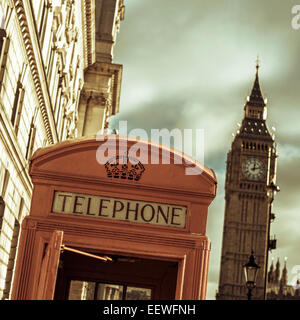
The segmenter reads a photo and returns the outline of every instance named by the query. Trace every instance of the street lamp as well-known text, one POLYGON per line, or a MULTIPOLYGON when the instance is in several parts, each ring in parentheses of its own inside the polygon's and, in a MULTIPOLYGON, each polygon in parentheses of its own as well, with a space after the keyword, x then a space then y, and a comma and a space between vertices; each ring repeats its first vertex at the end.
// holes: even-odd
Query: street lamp
POLYGON ((256 286, 256 279, 258 271, 258 270, 260 267, 260 266, 256 264, 253 250, 252 250, 249 258, 249 262, 243 266, 244 268, 246 282, 246 286, 248 289, 248 295, 247 293, 248 300, 251 300, 252 295, 252 291, 256 286))

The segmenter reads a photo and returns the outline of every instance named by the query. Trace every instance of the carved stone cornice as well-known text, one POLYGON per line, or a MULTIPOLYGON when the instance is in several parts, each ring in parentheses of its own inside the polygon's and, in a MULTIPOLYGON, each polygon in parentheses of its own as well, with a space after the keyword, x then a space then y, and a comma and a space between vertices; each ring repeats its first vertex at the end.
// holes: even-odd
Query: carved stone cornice
MULTIPOLYGON (((89 84, 88 80, 89 76, 93 75, 93 74, 102 76, 110 79, 110 86, 109 90, 110 94, 111 111, 111 115, 117 114, 119 110, 119 104, 121 87, 122 71, 123 66, 118 64, 114 64, 101 62, 95 62, 93 65, 89 66, 85 72, 85 78, 86 80, 84 86, 84 91, 91 91, 89 87, 94 84, 89 84)), ((93 79, 93 77, 90 78, 93 79)))
MULTIPOLYGON (((28 21, 29 17, 27 16, 28 12, 25 12, 25 1, 14 0, 14 4, 22 35, 27 56, 29 63, 29 65, 37 95, 44 125, 48 141, 51 144, 57 142, 57 133, 55 127, 52 111, 51 102, 49 96, 48 90, 45 86, 45 81, 46 76, 39 65, 36 55, 40 55, 40 53, 37 54, 34 50, 33 43, 33 38, 35 33, 30 29, 28 21)), ((41 57, 38 58, 41 60, 41 57)))
POLYGON ((95 0, 87 0, 83 1, 83 43, 84 41, 83 45, 85 53, 86 60, 86 67, 90 66, 91 65, 95 62, 95 0))
POLYGON ((124 20, 125 16, 125 9, 124 0, 119 0, 119 3, 118 12, 115 24, 116 26, 116 33, 118 33, 120 29, 120 22, 124 20))

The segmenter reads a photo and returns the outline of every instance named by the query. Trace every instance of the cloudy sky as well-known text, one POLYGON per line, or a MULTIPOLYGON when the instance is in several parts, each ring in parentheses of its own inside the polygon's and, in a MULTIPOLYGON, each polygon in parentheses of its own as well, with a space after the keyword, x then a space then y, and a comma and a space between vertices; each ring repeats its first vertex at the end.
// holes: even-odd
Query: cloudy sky
POLYGON ((200 128, 205 130, 205 164, 214 169, 218 178, 218 194, 210 208, 207 233, 212 242, 209 273, 207 299, 214 299, 218 284, 224 213, 224 179, 226 155, 231 146, 232 136, 242 118, 245 99, 250 92, 254 80, 256 56, 261 57, 260 82, 264 96, 268 98, 268 127, 276 127, 276 138, 279 156, 277 181, 281 189, 274 202, 273 211, 277 217, 271 228, 271 233, 277 236, 277 249, 270 254, 276 261, 279 256, 283 265, 283 258, 288 256, 289 281, 293 280, 292 268, 296 265, 300 265, 300 142, 300 30, 294 30, 291 25, 292 16, 291 9, 298 1, 286 0, 215 0, 125 0, 126 11, 115 49, 114 62, 123 64, 123 74, 120 113, 111 120, 112 127, 118 127, 118 120, 128 120, 128 129, 139 128, 195 129, 200 128))

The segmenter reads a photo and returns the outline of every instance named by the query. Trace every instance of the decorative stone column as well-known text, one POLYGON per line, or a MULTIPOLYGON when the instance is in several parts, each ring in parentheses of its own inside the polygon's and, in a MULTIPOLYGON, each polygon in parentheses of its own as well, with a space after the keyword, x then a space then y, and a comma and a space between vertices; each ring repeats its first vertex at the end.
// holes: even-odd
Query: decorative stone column
POLYGON ((124 7, 123 0, 105 0, 95 3, 95 42, 96 52, 95 57, 96 61, 89 65, 85 71, 84 78, 84 86, 81 92, 78 110, 77 136, 95 135, 101 129, 109 128, 109 117, 116 114, 119 109, 120 90, 121 86, 122 69, 122 65, 112 63, 113 49, 119 27, 120 21, 124 19, 124 7))
POLYGON ((77 127, 77 135, 80 136, 91 135, 95 134, 100 130, 108 127, 108 120, 110 116, 116 114, 119 109, 120 90, 121 86, 122 69, 122 65, 107 63, 97 62, 85 70, 85 83, 80 97, 79 108, 79 119, 77 127))

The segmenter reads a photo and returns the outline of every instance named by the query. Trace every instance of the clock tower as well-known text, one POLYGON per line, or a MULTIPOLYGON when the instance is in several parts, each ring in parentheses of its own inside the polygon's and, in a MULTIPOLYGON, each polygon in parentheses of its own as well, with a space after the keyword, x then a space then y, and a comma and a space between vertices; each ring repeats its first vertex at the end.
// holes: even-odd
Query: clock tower
POLYGON ((270 227, 270 222, 274 215, 270 212, 274 194, 277 189, 275 185, 276 167, 276 148, 274 140, 266 125, 267 111, 266 100, 262 95, 259 82, 259 66, 257 62, 255 79, 251 93, 247 98, 244 108, 244 116, 240 127, 235 136, 227 156, 227 162, 225 188, 225 210, 219 289, 216 298, 220 300, 240 300, 247 299, 247 289, 245 285, 245 279, 243 265, 248 262, 251 251, 254 251, 256 263, 260 266, 256 283, 256 288, 252 291, 253 299, 264 299, 267 262, 270 245, 277 243, 269 239, 270 227))

